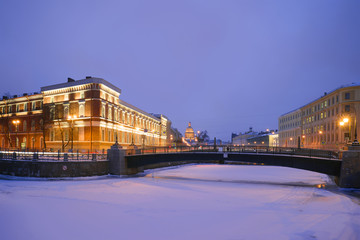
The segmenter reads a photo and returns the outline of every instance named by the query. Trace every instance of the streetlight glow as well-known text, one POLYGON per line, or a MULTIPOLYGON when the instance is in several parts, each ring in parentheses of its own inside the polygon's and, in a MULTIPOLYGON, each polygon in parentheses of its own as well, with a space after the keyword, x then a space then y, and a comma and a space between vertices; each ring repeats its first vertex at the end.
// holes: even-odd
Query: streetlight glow
POLYGON ((343 121, 345 123, 349 122, 349 119, 348 118, 344 118, 343 121))
POLYGON ((339 123, 340 126, 344 126, 345 123, 343 121, 339 123))

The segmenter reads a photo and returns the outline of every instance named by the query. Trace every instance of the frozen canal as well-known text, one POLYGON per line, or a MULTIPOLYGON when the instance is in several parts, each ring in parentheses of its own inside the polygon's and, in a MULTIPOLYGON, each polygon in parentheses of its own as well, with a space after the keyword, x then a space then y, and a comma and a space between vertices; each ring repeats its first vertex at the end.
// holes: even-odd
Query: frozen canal
POLYGON ((360 239, 360 206, 357 200, 321 188, 330 181, 326 175, 289 168, 265 166, 211 165, 188 165, 180 167, 148 171, 145 177, 133 178, 85 178, 74 180, 50 181, 0 180, 0 229, 1 239, 7 240, 16 239, 53 239, 167 239, 230 239, 292 239, 360 239))

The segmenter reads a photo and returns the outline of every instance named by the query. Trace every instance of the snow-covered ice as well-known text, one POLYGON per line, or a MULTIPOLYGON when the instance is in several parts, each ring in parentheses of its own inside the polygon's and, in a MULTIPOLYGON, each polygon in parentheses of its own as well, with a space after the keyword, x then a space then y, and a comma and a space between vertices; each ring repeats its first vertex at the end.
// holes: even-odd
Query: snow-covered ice
POLYGON ((27 181, 30 179, 0 180, 0 239, 111 239, 248 239, 360 239, 360 205, 355 199, 321 188, 324 184, 331 184, 329 178, 322 174, 290 168, 265 166, 211 165, 192 165, 147 171, 145 177, 129 178, 91 178, 57 181, 27 181))

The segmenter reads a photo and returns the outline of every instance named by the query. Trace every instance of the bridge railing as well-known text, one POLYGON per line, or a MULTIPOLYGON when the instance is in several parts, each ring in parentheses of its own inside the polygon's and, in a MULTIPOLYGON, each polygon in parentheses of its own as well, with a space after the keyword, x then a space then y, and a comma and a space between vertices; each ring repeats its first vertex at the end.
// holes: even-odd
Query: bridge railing
POLYGON ((341 159, 342 155, 341 152, 337 152, 328 150, 313 149, 297 148, 273 147, 259 146, 244 146, 222 145, 215 145, 217 146, 209 145, 203 145, 199 146, 195 146, 159 147, 141 148, 136 151, 132 150, 127 150, 127 155, 142 154, 155 154, 170 153, 193 152, 218 152, 251 153, 275 154, 294 155, 313 157, 317 157, 333 159, 341 159))
POLYGON ((97 153, 82 153, 78 152, 70 153, 72 152, 67 153, 59 152, 36 152, 16 151, 0 151, 0 160, 14 160, 33 161, 48 162, 71 161, 107 161, 108 157, 106 153, 101 154, 97 153))

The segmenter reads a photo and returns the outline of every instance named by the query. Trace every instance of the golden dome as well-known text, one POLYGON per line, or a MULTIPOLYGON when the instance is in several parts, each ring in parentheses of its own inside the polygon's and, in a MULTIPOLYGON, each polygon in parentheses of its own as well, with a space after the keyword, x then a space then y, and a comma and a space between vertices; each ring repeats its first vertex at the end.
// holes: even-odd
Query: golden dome
POLYGON ((185 135, 185 139, 195 140, 193 139, 195 139, 195 136, 193 128, 191 126, 191 122, 189 122, 187 129, 186 127, 185 135))

